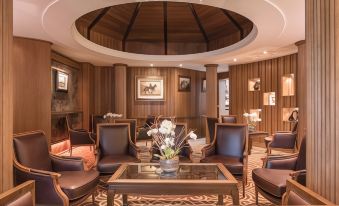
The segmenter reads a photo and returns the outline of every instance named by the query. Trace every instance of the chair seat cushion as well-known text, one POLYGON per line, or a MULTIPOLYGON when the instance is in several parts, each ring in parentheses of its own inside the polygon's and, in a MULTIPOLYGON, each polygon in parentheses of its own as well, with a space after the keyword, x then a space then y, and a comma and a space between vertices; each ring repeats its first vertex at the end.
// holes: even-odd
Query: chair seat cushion
POLYGON ((281 198, 284 193, 285 193, 286 189, 286 181, 291 178, 290 173, 294 171, 290 170, 269 169, 266 168, 257 168, 253 170, 252 171, 252 178, 256 186, 263 190, 264 191, 274 196, 281 198))
POLYGON ((108 173, 110 174, 115 172, 122 163, 136 163, 140 162, 140 160, 132 156, 128 155, 108 155, 110 156, 105 156, 101 158, 98 162, 97 166, 97 170, 101 173, 108 173))
POLYGON ((234 157, 230 157, 219 155, 210 155, 212 156, 204 157, 206 158, 200 160, 201 163, 221 163, 234 175, 242 175, 243 173, 243 166, 244 166, 242 161, 241 158, 234 157))
POLYGON ((88 170, 90 171, 68 171, 58 172, 62 175, 59 179, 60 186, 63 191, 71 201, 83 197, 93 191, 93 190, 97 185, 99 181, 99 174, 97 171, 93 170, 88 170))

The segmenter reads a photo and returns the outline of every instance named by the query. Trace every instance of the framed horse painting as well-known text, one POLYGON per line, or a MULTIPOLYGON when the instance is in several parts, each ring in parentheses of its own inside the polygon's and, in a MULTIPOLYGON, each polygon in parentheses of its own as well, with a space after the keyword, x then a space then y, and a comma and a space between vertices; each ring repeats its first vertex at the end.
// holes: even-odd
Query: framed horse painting
POLYGON ((162 76, 136 76, 136 80, 135 82, 136 88, 135 87, 136 96, 135 94, 136 100, 151 101, 165 101, 165 78, 162 76))

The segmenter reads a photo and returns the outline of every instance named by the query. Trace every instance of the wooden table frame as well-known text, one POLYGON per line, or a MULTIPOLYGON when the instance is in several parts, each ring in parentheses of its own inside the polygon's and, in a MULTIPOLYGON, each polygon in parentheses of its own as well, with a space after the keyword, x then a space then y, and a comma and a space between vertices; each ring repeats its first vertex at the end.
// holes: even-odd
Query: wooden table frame
POLYGON ((122 164, 112 177, 108 180, 107 205, 112 206, 114 205, 114 194, 122 194, 123 198, 123 205, 128 206, 127 194, 142 195, 188 195, 186 194, 195 195, 218 195, 218 200, 217 205, 224 205, 223 199, 223 195, 231 195, 233 200, 233 205, 239 205, 239 199, 238 182, 233 176, 222 164, 196 163, 184 163, 179 165, 195 165, 199 166, 204 165, 216 165, 220 171, 226 178, 226 180, 195 180, 153 179, 118 179, 123 173, 129 165, 160 165, 156 163, 133 163, 129 164, 122 164))

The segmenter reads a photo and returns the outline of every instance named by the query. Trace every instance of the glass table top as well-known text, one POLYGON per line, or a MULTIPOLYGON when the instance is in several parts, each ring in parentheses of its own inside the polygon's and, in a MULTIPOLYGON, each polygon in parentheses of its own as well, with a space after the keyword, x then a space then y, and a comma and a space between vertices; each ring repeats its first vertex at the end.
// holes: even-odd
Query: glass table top
POLYGON ((220 170, 217 165, 209 164, 211 165, 203 164, 180 164, 178 171, 175 173, 163 173, 161 170, 159 165, 155 164, 131 164, 127 166, 127 167, 119 177, 118 179, 131 179, 148 180, 165 179, 188 180, 228 180, 220 170))

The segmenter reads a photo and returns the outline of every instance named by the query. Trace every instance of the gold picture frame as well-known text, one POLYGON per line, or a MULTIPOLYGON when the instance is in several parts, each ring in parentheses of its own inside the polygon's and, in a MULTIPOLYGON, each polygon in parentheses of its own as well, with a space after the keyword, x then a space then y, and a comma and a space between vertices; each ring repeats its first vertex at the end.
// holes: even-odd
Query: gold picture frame
POLYGON ((165 86, 166 84, 165 77, 161 76, 136 76, 135 79, 135 99, 138 101, 165 101, 165 86))

